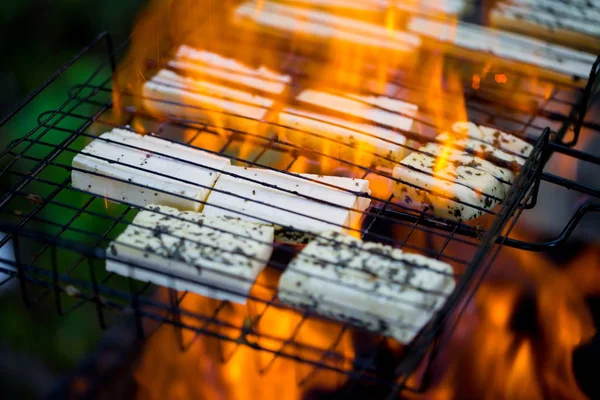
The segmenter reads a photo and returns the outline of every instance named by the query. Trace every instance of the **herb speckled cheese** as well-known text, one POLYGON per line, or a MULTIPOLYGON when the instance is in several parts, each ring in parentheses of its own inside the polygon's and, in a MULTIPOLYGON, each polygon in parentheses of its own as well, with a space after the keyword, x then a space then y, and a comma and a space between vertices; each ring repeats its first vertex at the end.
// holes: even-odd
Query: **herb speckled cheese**
POLYGON ((121 201, 138 206, 144 206, 154 203, 167 205, 186 210, 199 210, 223 168, 231 163, 229 159, 211 154, 201 150, 174 143, 148 135, 142 136, 124 129, 115 129, 94 140, 72 159, 72 185, 77 188, 112 200, 121 201))
POLYGON ((483 209, 491 209, 505 197, 505 190, 503 185, 494 177, 486 172, 467 166, 456 166, 452 164, 447 164, 434 172, 436 159, 420 153, 413 153, 402 161, 402 163, 394 168, 393 177, 398 180, 393 183, 394 196, 409 207, 421 209, 427 207, 434 213, 445 218, 459 221, 474 219, 484 214, 483 209))
POLYGON ((471 122, 457 122, 453 124, 453 131, 460 135, 466 135, 471 138, 479 140, 492 145, 496 148, 522 158, 528 157, 533 149, 532 145, 517 137, 499 130, 481 125, 478 126, 471 122))
POLYGON ((459 149, 465 149, 476 154, 478 157, 483 158, 495 164, 505 167, 509 167, 516 170, 525 163, 525 159, 516 155, 510 154, 499 149, 493 145, 480 140, 467 137, 465 135, 452 132, 445 132, 436 137, 437 141, 445 145, 449 145, 459 149))
POLYGON ((264 169, 230 166, 225 169, 208 198, 203 214, 213 216, 228 216, 273 223, 276 227, 276 239, 281 242, 296 243, 304 243, 311 238, 313 234, 335 229, 340 231, 355 227, 361 217, 362 212, 368 208, 371 199, 362 195, 370 195, 369 184, 367 180, 330 176, 286 173, 264 169))
POLYGON ((490 162, 482 158, 474 156, 450 146, 445 146, 434 143, 427 143, 419 148, 419 151, 435 157, 442 157, 458 166, 467 166, 482 171, 486 172, 495 177, 504 187, 507 194, 514 180, 514 174, 510 169, 501 167, 490 162))
POLYGON ((338 232, 327 232, 309 243, 289 265, 280 279, 278 295, 281 302, 371 331, 386 336, 390 336, 404 343, 410 342, 443 304, 455 286, 452 267, 448 264, 419 255, 406 253, 390 246, 362 241, 338 232))
POLYGON ((274 230, 272 226, 226 217, 209 217, 198 213, 187 211, 182 212, 168 206, 150 205, 147 210, 140 211, 132 222, 118 238, 109 244, 106 267, 108 271, 179 290, 186 290, 212 298, 240 303, 244 303, 253 283, 268 261, 272 253, 274 230), (166 276, 166 272, 177 277, 166 276))

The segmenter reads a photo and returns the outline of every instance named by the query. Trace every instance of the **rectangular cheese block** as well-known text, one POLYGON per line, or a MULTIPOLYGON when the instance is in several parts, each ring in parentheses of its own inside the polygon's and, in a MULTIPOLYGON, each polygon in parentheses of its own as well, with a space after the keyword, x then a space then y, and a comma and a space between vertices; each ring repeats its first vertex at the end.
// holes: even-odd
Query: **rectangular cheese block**
POLYGON ((522 158, 528 157, 533 149, 532 145, 514 135, 506 133, 497 129, 481 125, 477 125, 472 122, 464 121, 453 123, 452 131, 458 134, 490 144, 503 151, 522 158))
POLYGON ((562 1, 542 0, 514 1, 496 3, 490 14, 490 20, 493 26, 508 30, 525 34, 568 46, 596 53, 600 50, 600 44, 598 40, 600 36, 600 8, 590 3, 586 4, 574 4, 562 1))
POLYGON ((518 155, 510 154, 499 149, 492 144, 477 139, 471 138, 466 135, 448 131, 449 132, 444 132, 436 136, 436 141, 446 146, 449 146, 461 150, 465 150, 498 165, 511 168, 511 169, 516 170, 525 163, 526 159, 518 155))
POLYGON ((108 271, 178 290, 186 290, 209 297, 244 304, 254 282, 267 263, 272 253, 274 231, 272 226, 226 217, 210 217, 189 211, 182 212, 168 206, 149 205, 147 210, 140 211, 126 230, 108 245, 106 267, 108 271))
POLYGON ((452 267, 448 264, 419 255, 406 253, 390 246, 362 241, 336 231, 325 233, 309 243, 292 261, 281 277, 279 284, 278 297, 281 302, 314 313, 386 336, 390 336, 403 343, 409 343, 443 304, 455 286, 452 267))
POLYGON ((304 243, 314 235, 329 230, 346 231, 358 225, 363 212, 369 207, 369 182, 365 180, 331 176, 287 173, 265 169, 230 166, 225 169, 207 200, 203 213, 209 216, 226 216, 242 218, 254 221, 274 224, 276 228, 276 240, 288 243, 304 243))
POLYGON ((413 123, 413 118, 417 111, 417 106, 394 99, 378 96, 343 95, 310 89, 301 92, 297 97, 298 102, 321 108, 324 110, 331 110, 341 114, 348 114, 344 117, 350 120, 354 117, 361 120, 370 121, 383 125, 405 131, 409 131, 413 123))
POLYGON ((213 83, 206 80, 198 80, 180 75, 172 71, 164 69, 143 85, 143 103, 145 108, 150 114, 161 117, 173 117, 180 118, 191 124, 206 123, 220 127, 245 130, 253 130, 264 117, 273 104, 273 100, 264 96, 254 95, 249 92, 213 83))
POLYGON ((155 203, 171 206, 184 210, 199 210, 223 168, 230 164, 230 160, 198 149, 174 143, 148 135, 142 136, 124 129, 116 129, 105 133, 90 143, 73 158, 71 180, 74 187, 114 201, 120 201, 140 207, 155 203))
POLYGON ((315 152, 312 158, 318 158, 324 154, 346 161, 354 165, 366 167, 379 166, 391 168, 407 154, 407 140, 405 136, 392 130, 379 126, 367 123, 355 122, 342 118, 293 108, 285 108, 279 115, 279 123, 284 128, 280 130, 279 139, 315 152))
POLYGON ((292 32, 297 35, 303 35, 309 38, 318 39, 321 43, 325 38, 377 49, 402 52, 414 52, 420 45, 420 41, 417 36, 397 30, 390 30, 380 25, 336 15, 322 11, 309 9, 304 7, 298 7, 266 1, 258 3, 248 1, 235 8, 234 22, 247 25, 253 28, 257 26, 269 31, 286 32, 292 32))
POLYGON ((507 194, 514 180, 515 175, 512 170, 497 165, 489 161, 462 151, 450 146, 446 146, 435 143, 427 143, 419 148, 419 152, 424 153, 433 157, 440 157, 457 166, 467 166, 487 173, 495 177, 503 186, 507 194))
POLYGON ((521 35, 480 26, 463 22, 450 22, 440 21, 419 16, 412 16, 408 24, 408 30, 413 33, 435 41, 450 45, 449 50, 461 55, 459 49, 468 50, 468 56, 479 56, 483 60, 490 62, 490 58, 502 64, 510 66, 510 62, 524 63, 541 68, 540 72, 547 71, 553 72, 547 77, 571 82, 587 82, 592 64, 596 60, 596 55, 560 46, 547 43, 540 40, 521 35))
POLYGON ((448 162, 438 170, 436 166, 436 159, 421 153, 414 152, 393 169, 393 177, 397 179, 393 183, 393 191, 396 199, 410 207, 420 209, 428 208, 430 212, 444 218, 460 221, 473 219, 483 215, 486 210, 490 210, 497 204, 505 198, 505 188, 496 178, 486 172, 467 166, 456 166, 448 162))
POLYGON ((274 94, 281 94, 288 86, 291 81, 291 76, 274 72, 263 66, 256 68, 249 67, 234 59, 224 57, 218 54, 203 50, 197 49, 184 45, 179 47, 174 59, 168 62, 169 67, 177 70, 184 71, 186 76, 208 79, 215 78, 241 86, 257 90, 274 94))
POLYGON ((281 0, 280 2, 296 6, 300 6, 316 8, 324 8, 333 10, 337 13, 346 11, 357 18, 374 17, 381 19, 382 14, 399 11, 404 12, 420 12, 428 14, 437 14, 456 15, 461 13, 467 8, 466 0, 446 0, 442 1, 420 0, 403 1, 385 0, 355 0, 351 1, 345 0, 281 0))

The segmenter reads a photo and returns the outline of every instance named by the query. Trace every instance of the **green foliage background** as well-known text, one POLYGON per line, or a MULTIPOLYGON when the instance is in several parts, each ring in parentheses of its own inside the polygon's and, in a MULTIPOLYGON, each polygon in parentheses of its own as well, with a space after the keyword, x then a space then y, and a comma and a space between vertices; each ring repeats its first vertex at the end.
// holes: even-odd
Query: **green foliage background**
MULTIPOLYGON (((29 93, 37 87, 102 31, 109 31, 113 37, 115 45, 121 43, 131 31, 135 16, 145 4, 146 0, 3 0, 0 9, 0 116, 4 115, 29 93)), ((17 285, 0 288, 0 346, 0 379, 0 398, 23 398, 36 397, 47 388, 47 383, 36 381, 34 370, 44 369, 51 378, 57 378, 74 367, 81 358, 94 345, 101 334, 93 308, 82 308, 66 317, 59 317, 50 296, 31 309, 24 308, 17 285), (12 365, 12 376, 3 373, 4 363, 12 365)), ((44 111, 55 109, 66 100, 68 89, 75 84, 82 83, 96 68, 98 63, 106 54, 100 46, 64 73, 63 77, 45 91, 28 107, 0 131, 0 149, 4 149, 8 142, 25 134, 34 126, 37 116, 44 111)), ((0 177, 0 193, 12 183, 5 177, 0 177)))

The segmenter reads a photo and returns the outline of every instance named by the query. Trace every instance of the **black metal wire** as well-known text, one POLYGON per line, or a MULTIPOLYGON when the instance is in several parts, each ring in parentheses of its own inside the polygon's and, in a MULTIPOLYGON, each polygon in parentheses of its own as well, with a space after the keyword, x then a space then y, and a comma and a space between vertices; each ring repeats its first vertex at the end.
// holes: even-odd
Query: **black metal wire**
MULTIPOLYGON (((239 340, 242 334, 256 338, 269 337, 269 332, 245 331, 243 326, 232 326, 218 316, 227 303, 222 301, 209 315, 201 315, 182 306, 185 293, 166 302, 155 300, 147 284, 140 289, 130 286, 129 291, 117 288, 114 274, 104 272, 101 265, 108 256, 100 247, 116 236, 117 230, 133 207, 126 204, 117 218, 91 210, 94 198, 88 196, 82 206, 71 206, 59 199, 69 193, 84 193, 69 186, 68 175, 58 182, 45 177, 44 172, 50 169, 61 169, 64 175, 69 165, 55 160, 63 155, 81 150, 74 145, 78 138, 95 136, 84 131, 94 124, 106 124, 102 117, 111 106, 110 101, 98 101, 95 96, 111 91, 106 85, 110 77, 101 85, 91 84, 91 79, 74 90, 73 95, 61 108, 46 115, 36 129, 13 143, 0 154, 0 161, 9 160, 9 164, 0 175, 18 177, 20 181, 6 192, 0 205, 2 215, 15 221, 1 226, 8 234, 0 246, 13 239, 17 261, 5 263, 16 266, 16 271, 0 268, 8 277, 0 285, 15 277, 19 278, 26 303, 38 301, 49 293, 54 293, 57 311, 68 314, 89 301, 95 304, 101 324, 105 325, 104 311, 113 310, 137 315, 139 335, 145 334, 140 322, 142 318, 155 319, 201 335, 208 335, 270 353, 276 358, 280 356, 311 365, 316 369, 326 369, 346 375, 353 381, 366 380, 396 391, 417 389, 378 377, 372 364, 356 364, 350 369, 338 368, 330 359, 343 360, 345 356, 335 350, 335 339, 328 348, 312 349, 315 359, 297 355, 297 349, 305 349, 306 345, 295 340, 293 335, 274 339, 281 344, 275 349, 264 348, 256 342, 239 340), (51 189, 25 214, 18 210, 30 193, 28 186, 35 183, 51 189), (73 226, 80 218, 106 222, 109 226, 99 233, 73 226), (70 213, 66 223, 58 222, 44 213, 47 208, 58 206, 70 213), (86 279, 79 279, 72 276, 87 259, 91 275, 86 279), (50 132, 60 132, 68 137, 58 145, 44 138, 50 132), (43 157, 32 155, 33 146, 51 147, 52 151, 43 157), (39 243, 39 249, 30 255, 23 254, 23 240, 30 244, 39 243), (63 265, 62 251, 77 254, 76 260, 67 266, 63 265), (20 172, 17 166, 26 161, 32 161, 36 167, 25 173, 20 172), (50 269, 33 265, 50 252, 50 269), (28 288, 29 284, 47 289, 34 299, 28 288), (74 129, 57 126, 63 120, 78 121, 79 127, 74 129), (74 110, 83 103, 95 109, 85 116, 74 110), (60 237, 67 232, 81 234, 80 243, 60 237), (66 309, 61 300, 66 294, 79 300, 66 309), (234 336, 214 331, 214 326, 227 328, 239 334, 234 336), (187 318, 200 321, 201 325, 183 322, 187 318), (81 96, 83 89, 93 89, 85 96, 81 96), (35 137, 31 136, 38 130, 43 132, 35 137), (16 150, 22 144, 24 149, 16 150), (295 351, 285 351, 289 347, 295 351)), ((526 198, 543 163, 539 161, 543 139, 542 135, 531 158, 522 169, 509 195, 487 231, 462 223, 456 223, 394 204, 392 199, 372 199, 378 204, 363 214, 370 219, 363 232, 376 239, 395 242, 398 247, 413 249, 436 258, 442 258, 456 266, 466 267, 466 272, 458 276, 458 287, 434 322, 428 325, 408 347, 399 369, 406 377, 421 360, 423 353, 436 338, 444 320, 457 311, 457 302, 473 293, 485 270, 481 265, 489 265, 497 252, 489 250, 510 244, 512 239, 499 235, 516 211, 523 212, 522 200, 526 198), (440 240, 442 246, 437 250, 411 244, 412 234, 417 231, 440 240), (402 241, 376 233, 378 224, 392 225, 408 230, 402 241), (474 258, 460 259, 448 254, 456 243, 478 249, 474 258), (476 242, 465 239, 482 237, 482 241, 476 242)), ((263 167, 270 167, 258 161, 266 149, 275 150, 286 148, 288 153, 298 150, 291 144, 266 139, 256 160, 237 160, 263 167)), ((264 298, 249 296, 251 300, 263 303, 267 307, 285 309, 274 294, 264 298)), ((541 108, 524 122, 519 121, 523 132, 530 127, 541 130, 534 122, 538 116, 545 116, 541 108)), ((496 113, 468 104, 473 110, 484 112, 488 121, 494 120, 496 113)), ((203 123, 203 128, 182 124, 196 130, 195 136, 211 131, 209 124, 203 123)), ((321 318, 305 312, 298 327, 306 321, 321 318)), ((556 118, 564 123, 562 129, 571 122, 570 116, 561 116, 556 118)), ((370 173, 382 175, 380 171, 365 168, 365 175, 370 173)), ((225 152, 234 139, 230 138, 220 152, 225 152)), ((590 205, 583 211, 597 211, 597 205, 590 205)), ((570 150, 557 147, 561 151, 575 156, 570 150)), ((169 121, 173 125, 182 125, 180 121, 169 121)), ((530 244, 513 242, 516 247, 530 244)), ((114 60, 114 52, 110 51, 109 60, 114 60)), ((175 278, 173 274, 163 273, 170 278, 175 278)), ((579 157, 591 159, 587 154, 579 157)), ((348 328, 342 327, 340 335, 348 328)))

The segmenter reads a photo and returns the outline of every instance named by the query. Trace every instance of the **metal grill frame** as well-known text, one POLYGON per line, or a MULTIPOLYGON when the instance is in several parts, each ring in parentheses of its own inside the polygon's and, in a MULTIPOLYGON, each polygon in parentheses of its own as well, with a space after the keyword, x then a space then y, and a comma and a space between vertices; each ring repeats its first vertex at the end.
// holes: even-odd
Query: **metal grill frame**
MULTIPOLYGON (((143 320, 148 319, 169 323, 180 329, 189 329, 198 333, 219 337, 207 329, 182 324, 180 315, 190 313, 177 307, 187 293, 178 296, 171 290, 169 302, 158 302, 148 293, 149 283, 137 289, 130 279, 129 292, 118 291, 106 284, 107 277, 100 279, 98 274, 102 269, 101 263, 107 256, 106 251, 96 246, 125 218, 128 209, 116 218, 92 247, 60 237, 78 217, 86 213, 88 206, 99 198, 91 197, 55 235, 44 235, 41 231, 23 226, 29 221, 39 220, 37 214, 70 184, 68 180, 53 184, 56 188, 48 196, 30 199, 37 204, 29 214, 17 217, 23 218, 19 224, 1 223, 0 230, 9 233, 0 246, 12 239, 16 253, 15 271, 0 268, 10 276, 1 285, 16 277, 20 282, 24 303, 32 305, 53 293, 58 313, 65 314, 77 309, 87 302, 94 304, 102 328, 108 325, 106 310, 117 309, 126 315, 134 314, 140 336, 144 336, 143 320), (42 251, 49 252, 51 260, 50 268, 40 268, 24 260, 20 250, 22 240, 32 240, 44 246, 42 251), (70 251, 80 254, 81 259, 64 273, 58 264, 59 250, 70 251), (89 265, 89 279, 80 279, 70 275, 84 259, 89 265), (38 297, 31 297, 30 286, 46 288, 38 297), (80 299, 69 307, 63 305, 64 296, 80 299)), ((466 242, 478 248, 473 258, 465 262, 466 268, 459 280, 457 288, 438 315, 408 347, 396 371, 397 379, 384 381, 373 375, 370 365, 357 363, 352 371, 342 370, 327 362, 327 358, 336 359, 335 342, 326 349, 316 349, 321 354, 318 361, 304 360, 284 352, 284 347, 294 343, 293 337, 284 339, 279 351, 272 352, 275 357, 286 357, 314 366, 314 371, 323 368, 345 374, 356 384, 365 381, 389 387, 391 397, 405 390, 420 391, 425 387, 409 387, 406 382, 407 378, 423 360, 428 351, 435 353, 447 337, 442 335, 442 328, 460 314, 459 302, 472 296, 502 246, 507 245, 522 248, 536 248, 544 245, 519 242, 509 238, 510 231, 523 211, 534 206, 540 179, 552 181, 552 176, 542 172, 544 164, 553 150, 589 160, 589 155, 581 154, 570 148, 576 143, 590 100, 597 88, 597 62, 579 102, 574 104, 570 113, 552 139, 548 129, 543 130, 536 143, 534 152, 521 171, 511 191, 480 243, 466 242), (574 139, 569 142, 562 142, 568 129, 574 123, 574 139)), ((31 101, 85 54, 97 45, 105 44, 108 49, 108 59, 82 86, 76 86, 69 94, 69 99, 58 109, 40 115, 37 128, 10 144, 0 155, 0 160, 10 156, 15 162, 27 156, 27 149, 19 154, 12 151, 18 145, 29 142, 32 147, 48 132, 63 130, 53 118, 82 118, 81 127, 71 131, 68 139, 45 156, 34 169, 21 176, 21 182, 6 193, 0 204, 2 211, 14 196, 28 197, 22 190, 50 165, 58 156, 111 108, 112 102, 94 103, 93 96, 106 89, 107 80, 100 86, 90 83, 105 69, 113 73, 116 65, 116 55, 125 48, 125 43, 114 51, 110 35, 102 34, 39 88, 1 122, 0 126, 4 126, 31 101), (71 110, 86 102, 99 108, 90 115, 79 115, 71 110), (86 96, 81 96, 87 88, 91 92, 86 96), (44 132, 37 137, 32 136, 39 130, 44 132)), ((426 233, 446 235, 446 243, 434 257, 440 258, 450 240, 481 237, 481 232, 467 225, 440 220, 427 214, 408 210, 394 211, 387 210, 387 204, 376 210, 375 220, 383 215, 405 225, 409 232, 404 242, 408 240, 413 231, 420 230, 426 233)), ((196 316, 206 324, 220 324, 216 314, 210 317, 196 316)), ((240 338, 252 333, 239 328, 240 338)), ((523 130, 536 119, 534 114, 524 126, 523 130)), ((268 352, 246 341, 245 345, 268 352)), ((337 340, 349 326, 344 324, 337 340)), ((577 184, 561 180, 564 186, 577 184)), ((575 215, 574 225, 581 216, 575 215)), ((9 172, 7 167, 0 176, 9 172)), ((540 107, 539 112, 544 113, 544 107, 540 107)), ((231 341, 232 337, 220 337, 231 341)))

